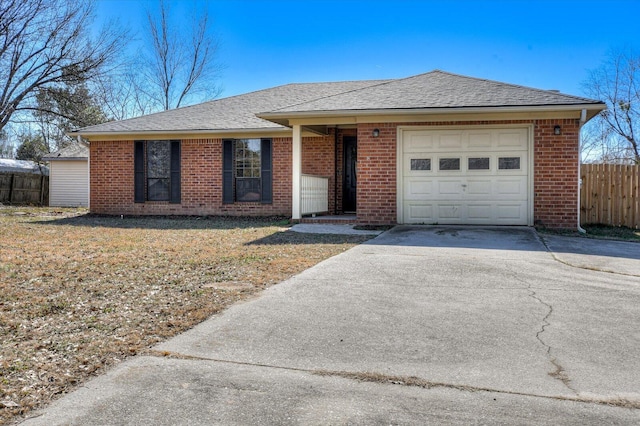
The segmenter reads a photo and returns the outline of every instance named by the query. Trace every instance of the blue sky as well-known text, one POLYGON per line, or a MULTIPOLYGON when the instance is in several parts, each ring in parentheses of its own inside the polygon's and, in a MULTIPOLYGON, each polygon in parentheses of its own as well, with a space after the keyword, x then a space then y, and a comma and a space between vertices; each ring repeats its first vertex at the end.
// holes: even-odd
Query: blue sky
MULTIPOLYGON (((207 7, 220 43, 217 60, 225 67, 220 80, 224 97, 293 82, 305 82, 399 78, 439 69, 455 73, 545 89, 558 89, 565 93, 582 95, 581 85, 590 70, 599 66, 611 48, 628 48, 640 50, 640 37, 637 31, 640 0, 539 0, 464 1, 398 0, 392 1, 370 0, 217 0, 213 1, 169 0, 175 25, 190 25, 193 7, 207 7)), ((144 8, 158 3, 152 0, 98 0, 98 16, 101 21, 117 17, 123 25, 139 28, 145 25, 144 8)))

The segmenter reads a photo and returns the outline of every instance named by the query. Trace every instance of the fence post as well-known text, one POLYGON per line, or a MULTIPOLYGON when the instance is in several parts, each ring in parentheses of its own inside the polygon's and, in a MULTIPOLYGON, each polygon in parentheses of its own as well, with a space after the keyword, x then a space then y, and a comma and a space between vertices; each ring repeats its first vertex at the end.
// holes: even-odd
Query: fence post
POLYGON ((10 177, 9 191, 9 195, 8 199, 10 204, 14 203, 13 202, 14 183, 15 179, 15 174, 11 174, 10 177))
POLYGON ((39 202, 40 206, 43 206, 44 200, 44 190, 45 184, 44 186, 45 175, 43 174, 41 175, 40 184, 40 193, 39 202))

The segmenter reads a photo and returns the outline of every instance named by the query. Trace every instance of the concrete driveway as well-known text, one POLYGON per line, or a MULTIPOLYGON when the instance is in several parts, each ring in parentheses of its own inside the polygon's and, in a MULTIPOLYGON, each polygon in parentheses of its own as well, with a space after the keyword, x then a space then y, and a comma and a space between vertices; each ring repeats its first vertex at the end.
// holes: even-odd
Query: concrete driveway
POLYGON ((187 332, 155 348, 154 355, 133 358, 57 402, 24 424, 30 425, 93 424, 509 424, 640 424, 640 245, 547 236, 543 240, 530 228, 407 227, 402 226, 322 263, 244 303, 238 304, 187 332))

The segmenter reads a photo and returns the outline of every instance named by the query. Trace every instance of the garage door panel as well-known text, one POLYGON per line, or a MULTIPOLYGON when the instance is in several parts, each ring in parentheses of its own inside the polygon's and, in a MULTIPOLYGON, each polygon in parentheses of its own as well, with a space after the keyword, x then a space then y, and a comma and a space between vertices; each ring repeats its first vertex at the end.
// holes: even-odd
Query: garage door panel
POLYGON ((431 133, 416 132, 409 135, 406 140, 403 141, 404 145, 404 152, 409 153, 414 152, 418 152, 428 150, 433 150, 435 147, 434 139, 435 135, 431 133))
POLYGON ((438 179, 435 183, 437 190, 437 195, 438 197, 455 195, 453 196, 461 196, 463 193, 463 182, 459 179, 450 180, 438 179))
POLYGON ((469 221, 478 220, 491 221, 493 213, 493 206, 490 204, 472 204, 470 203, 467 207, 468 216, 467 217, 469 221))
POLYGON ((450 220, 460 221, 462 218, 462 214, 463 210, 461 203, 443 203, 437 205, 437 217, 436 219, 438 223, 443 220, 452 221, 450 220))
POLYGON ((463 146, 462 133, 455 133, 453 134, 442 134, 439 139, 437 147, 441 150, 448 150, 461 149, 463 146))
POLYGON ((528 154, 529 128, 477 128, 464 130, 423 130, 417 131, 405 130, 402 135, 402 207, 404 223, 414 223, 526 225, 529 221, 530 208, 528 154), (459 159, 459 163, 454 164, 452 159, 459 159))
POLYGON ((496 207, 496 219, 500 222, 508 221, 519 222, 526 217, 526 202, 524 201, 520 203, 502 204, 498 204, 496 207))
POLYGON ((409 200, 422 199, 426 196, 432 195, 434 192, 434 184, 433 180, 428 180, 415 178, 406 181, 407 183, 405 186, 405 199, 409 200))
POLYGON ((490 179, 486 179, 484 180, 468 180, 466 189, 468 195, 472 196, 477 195, 493 195, 493 181, 490 179))
POLYGON ((503 149, 511 148, 526 149, 527 147, 527 133, 526 129, 518 129, 514 130, 503 130, 497 132, 497 149, 503 149))
POLYGON ((509 196, 514 196, 526 194, 526 177, 519 177, 512 179, 501 179, 496 181, 496 195, 504 197, 509 196))
POLYGON ((482 148, 491 148, 492 144, 492 136, 490 132, 485 131, 481 132, 471 132, 469 133, 467 149, 472 150, 482 148))
POLYGON ((434 210, 432 204, 413 204, 409 203, 407 211, 407 217, 405 223, 422 223, 431 224, 436 222, 436 219, 433 214, 434 210))

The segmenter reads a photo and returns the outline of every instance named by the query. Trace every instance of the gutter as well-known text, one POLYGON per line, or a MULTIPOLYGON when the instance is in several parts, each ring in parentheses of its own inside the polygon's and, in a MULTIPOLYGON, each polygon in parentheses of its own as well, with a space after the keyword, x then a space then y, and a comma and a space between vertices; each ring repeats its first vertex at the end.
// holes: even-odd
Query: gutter
POLYGON ((580 117, 579 126, 579 134, 578 157, 578 181, 577 214, 577 229, 579 233, 586 234, 587 232, 585 229, 581 227, 581 222, 580 218, 581 214, 581 188, 582 184, 581 179, 581 159, 582 139, 581 130, 583 126, 586 122, 587 111, 586 109, 582 109, 580 117))
POLYGON ((288 111, 276 111, 257 113, 256 117, 275 122, 282 125, 280 120, 284 119, 344 116, 352 117, 374 115, 413 115, 436 114, 475 113, 498 112, 525 112, 548 111, 560 111, 591 110, 599 112, 606 109, 606 105, 602 103, 586 103, 582 104, 552 105, 506 106, 462 107, 408 108, 394 108, 351 110, 288 111))
POLYGON ((263 134, 268 132, 287 133, 291 131, 289 127, 275 127, 271 128, 237 129, 223 129, 201 130, 155 130, 133 131, 126 131, 128 130, 93 132, 89 131, 85 132, 81 130, 66 133, 69 136, 81 136, 85 138, 126 135, 127 136, 143 136, 166 135, 174 135, 178 136, 185 135, 196 135, 200 136, 205 135, 211 135, 239 133, 250 133, 263 134))

